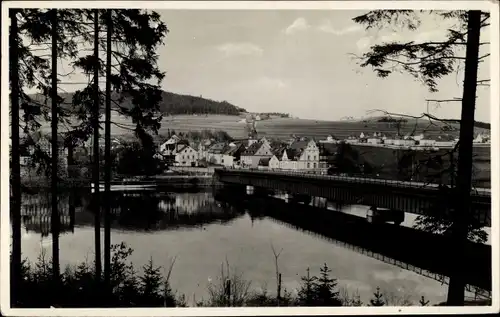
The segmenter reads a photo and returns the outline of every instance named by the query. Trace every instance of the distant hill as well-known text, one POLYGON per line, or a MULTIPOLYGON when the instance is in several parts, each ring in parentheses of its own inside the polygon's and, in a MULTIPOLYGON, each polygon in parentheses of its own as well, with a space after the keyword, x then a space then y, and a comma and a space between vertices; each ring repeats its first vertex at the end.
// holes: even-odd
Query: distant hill
MULTIPOLYGON (((163 100, 160 104, 160 111, 164 114, 169 115, 192 114, 214 114, 237 115, 247 111, 243 108, 238 107, 226 101, 216 101, 199 97, 187 95, 183 95, 170 92, 163 91, 162 96, 163 100)), ((44 96, 40 95, 30 95, 34 100, 48 104, 50 107, 50 100, 46 101, 44 96)), ((128 108, 132 106, 131 99, 132 98, 126 97, 121 104, 122 107, 128 108)), ((66 103, 70 103, 74 93, 65 93, 61 95, 66 103)), ((113 99, 117 101, 118 95, 113 93, 113 99)), ((69 110, 72 107, 68 105, 64 107, 69 110)), ((115 108, 116 104, 111 106, 115 108)))

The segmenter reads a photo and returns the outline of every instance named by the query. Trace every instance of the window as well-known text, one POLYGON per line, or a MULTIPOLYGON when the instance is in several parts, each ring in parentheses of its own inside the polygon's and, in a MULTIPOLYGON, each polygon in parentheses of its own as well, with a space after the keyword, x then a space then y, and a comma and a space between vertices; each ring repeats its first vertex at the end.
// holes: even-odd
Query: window
POLYGON ((310 155, 308 155, 307 158, 307 160, 310 160, 310 155))
POLYGON ((307 163, 307 168, 310 168, 310 163, 307 163))

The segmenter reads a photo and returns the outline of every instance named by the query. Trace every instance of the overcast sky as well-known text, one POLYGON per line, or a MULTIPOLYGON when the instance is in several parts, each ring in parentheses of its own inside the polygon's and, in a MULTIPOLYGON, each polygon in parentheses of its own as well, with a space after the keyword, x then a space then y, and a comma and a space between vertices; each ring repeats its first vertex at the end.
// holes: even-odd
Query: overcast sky
MULTIPOLYGON (((380 108, 388 111, 418 115, 426 110, 426 99, 448 99, 462 96, 461 74, 453 74, 440 81, 439 92, 432 94, 420 83, 407 74, 395 74, 385 79, 377 78, 371 69, 361 69, 350 54, 363 54, 371 44, 395 39, 420 41, 443 39, 448 24, 427 17, 417 32, 385 31, 366 31, 351 20, 364 11, 342 10, 319 11, 285 10, 158 10, 170 31, 163 46, 158 51, 160 68, 168 73, 162 85, 164 90, 178 93, 195 95, 216 100, 226 100, 249 111, 260 112, 286 112, 302 118, 329 120, 337 120, 347 116, 359 118, 367 115, 367 111, 380 108)), ((479 86, 476 119, 489 122, 489 88, 479 86)), ((460 118, 460 103, 455 102, 442 105, 438 110, 431 104, 431 112, 439 116, 460 118)), ((480 68, 480 78, 488 77, 490 61, 486 60, 480 68)), ((490 32, 482 32, 483 40, 487 40, 490 32)))

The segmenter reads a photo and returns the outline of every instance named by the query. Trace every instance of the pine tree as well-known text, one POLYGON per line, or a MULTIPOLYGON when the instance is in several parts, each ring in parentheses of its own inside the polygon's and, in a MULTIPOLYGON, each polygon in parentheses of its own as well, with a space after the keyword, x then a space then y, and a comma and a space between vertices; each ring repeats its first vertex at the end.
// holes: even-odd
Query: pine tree
POLYGON ((386 304, 383 298, 384 297, 382 293, 380 292, 380 288, 378 287, 377 286, 376 291, 373 295, 374 297, 370 300, 371 306, 385 306, 386 304))
POLYGON ((141 305, 145 307, 155 307, 162 306, 164 303, 162 299, 162 286, 164 285, 164 281, 160 271, 161 267, 154 267, 152 257, 149 261, 143 268, 144 273, 139 279, 141 283, 141 294, 142 298, 141 305))
POLYGON ((317 301, 318 301, 317 306, 341 306, 342 304, 339 298, 339 292, 335 290, 337 284, 336 279, 330 278, 329 273, 330 275, 331 271, 328 267, 326 263, 320 270, 320 276, 317 284, 315 290, 317 301))
POLYGON ((300 289, 298 292, 298 298, 301 306, 314 306, 316 302, 316 295, 315 291, 317 287, 318 280, 316 276, 310 276, 310 269, 308 268, 306 269, 307 275, 301 277, 302 284, 300 289))

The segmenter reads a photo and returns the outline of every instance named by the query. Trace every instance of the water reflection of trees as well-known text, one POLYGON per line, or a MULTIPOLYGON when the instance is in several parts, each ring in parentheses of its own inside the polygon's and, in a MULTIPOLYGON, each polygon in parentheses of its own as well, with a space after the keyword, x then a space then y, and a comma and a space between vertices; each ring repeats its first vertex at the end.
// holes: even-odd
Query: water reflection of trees
POLYGON ((114 219, 112 226, 120 229, 153 231, 156 230, 164 230, 194 227, 212 223, 219 223, 224 224, 239 216, 235 209, 224 203, 219 203, 214 200, 210 193, 145 193, 140 195, 128 194, 117 195, 114 199, 118 199, 113 213, 114 219))
MULTIPOLYGON (((48 237, 51 233, 51 194, 42 192, 29 195, 23 195, 21 202, 21 217, 24 228, 28 233, 31 231, 36 233, 40 233, 42 237, 48 237)), ((69 232, 74 232, 75 222, 75 216, 77 208, 82 207, 82 200, 80 195, 76 192, 65 192, 58 196, 58 204, 60 224, 60 235, 69 232)))
MULTIPOLYGON (((245 213, 226 202, 216 201, 212 192, 198 191, 192 192, 162 192, 152 191, 130 192, 113 192, 109 200, 111 207, 111 229, 145 231, 172 230, 196 227, 214 223, 226 224, 245 213)), ((59 207, 61 222, 61 233, 68 232, 74 232, 74 227, 94 226, 94 219, 91 192, 74 192, 62 193, 59 197, 59 207)), ((50 195, 39 194, 27 196, 23 199, 22 216, 24 226, 28 232, 32 231, 40 234, 45 237, 51 233, 51 206, 50 195)))

